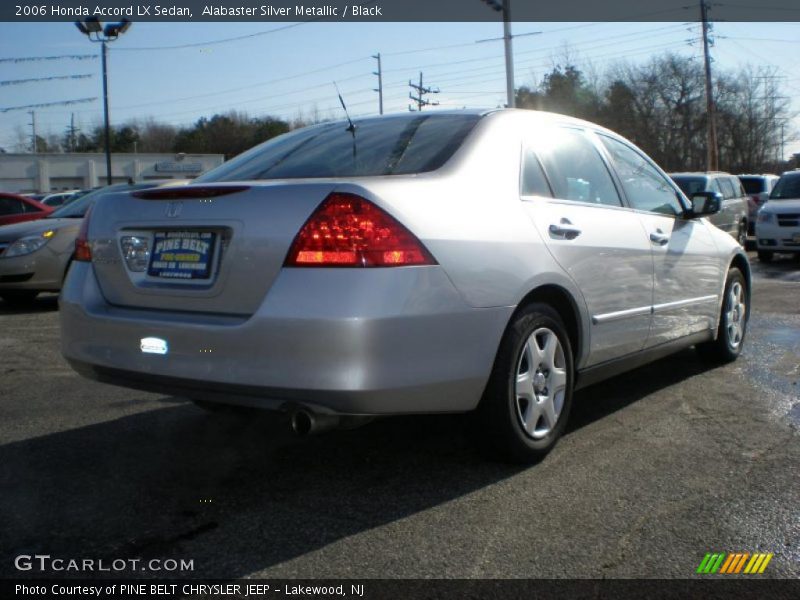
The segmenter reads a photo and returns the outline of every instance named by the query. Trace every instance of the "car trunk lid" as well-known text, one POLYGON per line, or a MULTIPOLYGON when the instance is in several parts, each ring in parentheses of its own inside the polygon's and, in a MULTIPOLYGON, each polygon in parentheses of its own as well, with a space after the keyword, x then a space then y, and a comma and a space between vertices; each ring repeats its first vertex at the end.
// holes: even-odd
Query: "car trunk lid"
POLYGON ((281 268, 293 239, 311 213, 336 186, 330 182, 261 182, 242 184, 193 185, 116 194, 97 204, 92 212, 88 235, 92 248, 92 261, 101 291, 108 302, 117 306, 176 311, 244 315, 253 314, 260 305, 281 268))

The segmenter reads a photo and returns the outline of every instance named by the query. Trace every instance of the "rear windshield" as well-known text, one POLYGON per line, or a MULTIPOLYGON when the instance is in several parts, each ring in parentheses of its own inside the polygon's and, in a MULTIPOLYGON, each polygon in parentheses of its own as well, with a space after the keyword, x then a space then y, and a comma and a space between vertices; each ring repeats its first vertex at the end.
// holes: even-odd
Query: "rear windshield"
POLYGON ((93 190, 81 196, 80 198, 62 206, 53 212, 49 214, 47 218, 83 218, 88 210, 98 198, 108 193, 154 187, 154 184, 149 184, 141 183, 132 185, 126 184, 117 184, 93 190))
POLYGON ((277 137, 254 148, 196 179, 195 182, 310 178, 377 176, 420 173, 438 169, 452 156, 481 117, 473 114, 453 115, 421 115, 409 118, 372 118, 355 121, 355 132, 349 131, 347 122, 329 123, 299 130, 277 137))
POLYGON ((766 179, 759 177, 739 177, 740 180, 747 194, 757 194, 766 191, 766 179))
POLYGON ((770 195, 770 200, 791 199, 800 199, 800 173, 795 174, 781 176, 770 195))
POLYGON ((688 197, 697 192, 705 191, 706 181, 706 177, 692 176, 673 176, 672 178, 684 193, 688 197))

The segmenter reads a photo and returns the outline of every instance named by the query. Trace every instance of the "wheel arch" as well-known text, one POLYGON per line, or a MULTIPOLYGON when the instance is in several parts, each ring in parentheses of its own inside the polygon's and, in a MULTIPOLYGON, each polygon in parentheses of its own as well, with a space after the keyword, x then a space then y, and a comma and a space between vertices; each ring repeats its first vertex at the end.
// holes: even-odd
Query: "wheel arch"
MULTIPOLYGON (((748 320, 750 315, 752 287, 752 278, 750 265, 748 260, 743 253, 736 253, 731 259, 728 267, 728 271, 732 268, 737 268, 744 276, 746 284, 746 311, 748 320)), ((723 287, 725 284, 723 281, 723 287)))
POLYGON ((583 331, 584 327, 577 301, 570 292, 563 287, 556 284, 544 284, 535 288, 526 294, 518 304, 509 322, 511 323, 518 312, 530 304, 540 302, 548 305, 559 314, 566 328, 572 351, 575 366, 576 370, 584 349, 585 336, 583 331))

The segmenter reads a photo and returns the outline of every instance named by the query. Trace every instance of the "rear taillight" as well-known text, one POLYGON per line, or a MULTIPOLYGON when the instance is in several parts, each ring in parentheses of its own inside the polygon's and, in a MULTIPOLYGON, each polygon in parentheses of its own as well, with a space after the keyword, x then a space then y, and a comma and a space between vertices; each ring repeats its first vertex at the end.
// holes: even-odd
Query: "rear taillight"
POLYGON ((327 197, 306 222, 294 240, 284 266, 337 267, 382 267, 424 265, 433 265, 437 263, 419 240, 393 217, 369 201, 357 195, 345 193, 332 193, 327 197))
POLYGON ((87 237, 91 210, 91 206, 87 211, 83 218, 75 244, 74 260, 78 261, 91 262, 92 256, 91 247, 87 237))
POLYGON ((762 203, 760 195, 756 194, 757 195, 753 195, 750 197, 753 202, 757 205, 761 205, 762 203))

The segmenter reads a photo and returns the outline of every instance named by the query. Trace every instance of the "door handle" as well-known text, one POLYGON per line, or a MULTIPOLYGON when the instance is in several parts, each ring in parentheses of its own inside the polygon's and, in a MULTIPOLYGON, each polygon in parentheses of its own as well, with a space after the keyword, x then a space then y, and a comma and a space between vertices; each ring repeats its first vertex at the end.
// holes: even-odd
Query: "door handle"
POLYGON ((577 238, 582 232, 581 230, 573 226, 570 220, 566 218, 561 218, 559 225, 551 224, 548 229, 551 236, 562 239, 571 240, 577 238))
POLYGON ((669 236, 665 234, 659 229, 654 232, 650 233, 649 237, 652 242, 657 244, 661 246, 666 245, 669 241, 669 236))

